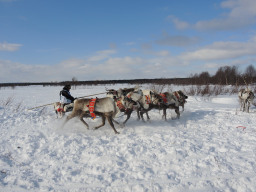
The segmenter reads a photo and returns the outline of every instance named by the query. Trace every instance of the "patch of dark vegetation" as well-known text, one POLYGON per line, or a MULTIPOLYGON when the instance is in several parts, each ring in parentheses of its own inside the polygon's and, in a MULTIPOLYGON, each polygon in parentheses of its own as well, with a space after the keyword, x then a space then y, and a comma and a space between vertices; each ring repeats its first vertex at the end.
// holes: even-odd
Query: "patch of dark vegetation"
MULTIPOLYGON (((32 85, 53 86, 63 86, 69 84, 74 87, 82 85, 103 85, 126 84, 145 84, 168 85, 196 85, 194 86, 203 85, 207 85, 201 90, 196 91, 199 92, 203 95, 208 94, 209 90, 209 85, 233 85, 237 86, 246 85, 252 85, 256 84, 256 70, 254 66, 250 65, 245 69, 244 73, 239 72, 237 66, 225 66, 218 69, 214 75, 210 75, 209 72, 203 72, 199 74, 192 74, 186 78, 165 78, 147 79, 113 80, 102 80, 78 81, 76 77, 73 77, 71 81, 55 82, 48 82, 28 83, 30 82, 24 83, 0 83, 0 87, 12 87, 14 90, 16 86, 28 86, 32 85)), ((222 87, 215 87, 216 90, 213 92, 218 92, 218 89, 222 89, 222 87)), ((197 89, 202 89, 202 87, 198 87, 197 89)), ((195 91, 195 90, 191 90, 191 92, 195 91)), ((238 90, 232 90, 235 92, 238 90)), ((220 92, 223 90, 219 90, 220 92)))

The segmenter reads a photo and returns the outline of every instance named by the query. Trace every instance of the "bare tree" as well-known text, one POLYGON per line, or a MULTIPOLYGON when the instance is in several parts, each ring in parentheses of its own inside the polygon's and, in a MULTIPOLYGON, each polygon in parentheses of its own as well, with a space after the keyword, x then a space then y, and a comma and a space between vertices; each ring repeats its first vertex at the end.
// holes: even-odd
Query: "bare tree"
POLYGON ((213 78, 215 83, 217 83, 223 85, 229 85, 233 84, 233 85, 237 83, 237 77, 239 76, 237 68, 237 66, 229 67, 231 66, 223 66, 225 67, 220 67, 217 71, 213 78))
POLYGON ((200 85, 201 84, 208 85, 210 82, 210 74, 207 72, 203 72, 199 75, 198 79, 199 78, 200 85))
POLYGON ((76 77, 72 77, 72 80, 73 84, 72 82, 73 88, 74 89, 76 89, 77 84, 77 80, 78 81, 76 77))
POLYGON ((252 84, 253 83, 255 78, 256 78, 256 70, 253 65, 249 65, 246 69, 244 75, 248 80, 250 82, 247 82, 252 84))

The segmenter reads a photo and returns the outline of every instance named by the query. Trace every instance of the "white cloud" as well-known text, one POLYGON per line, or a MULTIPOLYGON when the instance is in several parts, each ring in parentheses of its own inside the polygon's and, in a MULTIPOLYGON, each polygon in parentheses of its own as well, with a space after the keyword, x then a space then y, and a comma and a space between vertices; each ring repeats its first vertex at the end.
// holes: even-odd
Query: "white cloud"
POLYGON ((132 73, 134 68, 142 63, 144 63, 143 60, 143 59, 136 57, 135 58, 129 57, 124 57, 122 58, 110 58, 105 62, 95 67, 95 70, 101 73, 109 76, 109 77, 113 77, 113 75, 117 76, 122 77, 123 74, 128 74, 132 73))
POLYGON ((185 53, 184 53, 179 57, 182 59, 190 61, 195 60, 202 60, 206 61, 215 60, 232 59, 247 56, 251 56, 256 55, 256 45, 255 36, 248 41, 246 42, 215 42, 212 44, 197 50, 185 53))
POLYGON ((76 68, 83 64, 84 62, 84 60, 80 59, 72 58, 74 59, 71 59, 63 61, 59 64, 61 68, 76 68))
POLYGON ((16 51, 23 45, 19 44, 12 44, 4 42, 5 43, 0 43, 0 51, 12 51, 10 52, 15 51, 16 51))
POLYGON ((219 68, 221 64, 212 62, 208 62, 210 63, 205 63, 203 66, 204 70, 205 68, 206 70, 219 68))
MULTIPOLYGON (((44 81, 45 77, 47 75, 48 69, 47 71, 48 66, 36 65, 27 65, 15 62, 7 61, 0 60, 0 69, 1 67, 0 74, 0 82, 39 82, 44 81)), ((49 72, 54 70, 55 69, 50 69, 49 72)))
POLYGON ((188 23, 177 18, 173 16, 169 16, 169 17, 172 21, 176 27, 177 29, 181 29, 192 28, 199 30, 228 30, 239 29, 250 25, 256 23, 256 1, 254 0, 226 0, 221 3, 221 8, 225 9, 229 9, 229 12, 218 16, 217 18, 213 18, 212 20, 203 20, 199 21, 194 24, 188 24, 188 23))
POLYGON ((28 65, 7 61, 0 61, 0 82, 35 82, 58 81, 65 81, 70 80, 74 77, 81 81, 86 80, 122 79, 145 78, 174 77, 186 77, 193 72, 201 72, 197 70, 208 69, 213 72, 218 67, 229 64, 248 63, 255 63, 256 47, 256 35, 246 42, 238 42, 234 41, 224 42, 216 42, 204 47, 202 47, 193 51, 185 52, 179 55, 171 55, 168 50, 162 50, 158 51, 148 50, 150 57, 115 57, 113 54, 117 52, 111 49, 96 52, 94 56, 84 59, 72 58, 52 66, 46 65, 28 65), (186 70, 184 70, 184 66, 186 66, 186 70))
POLYGON ((96 55, 93 56, 88 59, 88 60, 93 62, 98 61, 99 61, 109 58, 110 56, 111 55, 116 53, 116 51, 112 49, 108 50, 98 51, 96 54, 96 55))

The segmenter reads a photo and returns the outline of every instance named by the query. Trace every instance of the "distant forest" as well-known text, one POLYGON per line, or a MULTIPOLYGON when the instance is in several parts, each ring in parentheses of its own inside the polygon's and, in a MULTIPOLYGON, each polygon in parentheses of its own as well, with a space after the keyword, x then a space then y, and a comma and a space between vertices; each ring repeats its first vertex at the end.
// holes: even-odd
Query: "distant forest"
POLYGON ((0 87, 8 87, 36 85, 51 86, 62 86, 66 84, 70 84, 74 86, 81 85, 98 85, 121 84, 147 84, 149 83, 163 85, 167 84, 186 85, 210 85, 208 84, 217 85, 239 85, 256 84, 256 70, 253 65, 249 65, 244 72, 240 73, 237 66, 226 66, 218 68, 215 74, 211 76, 208 71, 202 72, 199 74, 192 74, 186 78, 168 78, 146 79, 142 79, 120 80, 106 80, 84 81, 78 81, 74 76, 71 81, 53 82, 24 83, 0 83, 0 87))

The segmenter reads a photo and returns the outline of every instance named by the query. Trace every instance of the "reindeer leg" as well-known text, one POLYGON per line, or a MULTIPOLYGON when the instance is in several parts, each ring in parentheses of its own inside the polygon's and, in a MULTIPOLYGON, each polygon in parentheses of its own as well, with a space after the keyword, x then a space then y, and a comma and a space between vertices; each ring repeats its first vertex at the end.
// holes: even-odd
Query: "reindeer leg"
POLYGON ((86 114, 81 114, 80 117, 81 122, 82 121, 85 126, 86 124, 87 129, 89 129, 89 125, 85 122, 83 118, 85 115, 86 114))
POLYGON ((247 100, 246 111, 248 114, 249 112, 250 102, 248 101, 247 100))
POLYGON ((129 119, 131 115, 132 111, 133 110, 131 110, 127 112, 127 117, 125 121, 124 120, 123 125, 125 125, 125 124, 129 119))
POLYGON ((138 117, 137 119, 139 122, 140 118, 140 109, 138 107, 137 112, 137 117, 138 117))
POLYGON ((164 106, 163 111, 163 116, 165 121, 167 121, 167 117, 166 119, 167 113, 166 115, 167 110, 164 106))
POLYGON ((107 119, 110 125, 113 129, 115 133, 115 134, 119 134, 119 132, 117 132, 112 121, 113 120, 111 116, 107 116, 107 119))
POLYGON ((245 110, 245 105, 246 105, 245 101, 243 101, 243 113, 245 110))
POLYGON ((58 118, 58 114, 57 110, 55 110, 56 116, 56 118, 58 118))
POLYGON ((182 112, 184 112, 184 102, 182 105, 182 112))
POLYGON ((140 115, 143 122, 145 122, 143 115, 145 113, 142 111, 140 111, 140 115))
POLYGON ((175 111, 177 115, 178 120, 180 117, 179 107, 178 107, 174 109, 176 110, 175 111))
POLYGON ((113 122, 119 125, 120 125, 120 123, 114 119, 112 119, 113 122))
POLYGON ((244 100, 240 99, 240 111, 243 111, 243 101, 244 100))
POLYGON ((68 121, 76 116, 76 114, 75 113, 71 113, 71 114, 67 116, 63 124, 62 125, 63 128, 64 126, 68 121))
POLYGON ((60 118, 64 117, 65 114, 62 110, 60 113, 59 111, 59 116, 60 118))
POLYGON ((102 124, 94 128, 95 129, 97 129, 105 125, 105 122, 106 118, 103 114, 102 119, 102 124))
POLYGON ((124 123, 120 123, 114 119, 112 117, 112 121, 118 125, 119 125, 120 128, 124 128, 125 127, 124 123))
POLYGON ((150 119, 150 118, 148 114, 148 110, 146 113, 147 119, 148 122, 150 119))
POLYGON ((119 125, 120 128, 122 128, 126 125, 124 123, 120 123, 114 119, 112 117, 112 121, 118 125, 119 125))

